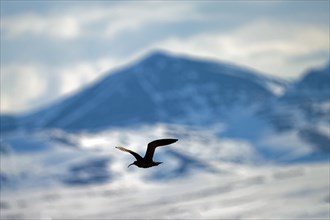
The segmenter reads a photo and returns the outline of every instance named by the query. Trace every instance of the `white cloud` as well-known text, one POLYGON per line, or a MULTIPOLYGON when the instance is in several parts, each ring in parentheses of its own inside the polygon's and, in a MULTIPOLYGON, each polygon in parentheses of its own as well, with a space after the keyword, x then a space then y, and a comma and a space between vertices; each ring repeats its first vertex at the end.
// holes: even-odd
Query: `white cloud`
POLYGON ((75 18, 71 16, 66 15, 60 16, 56 16, 44 17, 39 15, 33 14, 25 14, 15 17, 7 18, 3 18, 3 21, 1 25, 1 30, 5 32, 9 37, 14 38, 27 35, 26 34, 38 35, 46 37, 50 37, 55 39, 66 40, 73 39, 78 37, 80 33, 80 28, 79 24, 75 18))
POLYGON ((88 35, 95 35, 92 31, 94 25, 102 25, 97 30, 98 37, 104 37, 111 38, 124 31, 133 31, 154 22, 174 22, 188 20, 200 19, 203 17, 195 11, 197 5, 189 5, 176 2, 175 7, 170 6, 166 3, 158 2, 157 4, 150 2, 141 2, 137 3, 123 4, 110 7, 101 7, 99 6, 70 8, 64 11, 59 16, 58 11, 52 12, 48 15, 32 14, 21 14, 20 16, 4 17, 0 28, 10 37, 21 37, 26 34, 30 34, 39 36, 50 37, 56 40, 69 40, 88 35))
POLYGON ((81 32, 79 24, 75 18, 73 17, 67 16, 63 16, 58 19, 54 20, 51 24, 51 26, 48 31, 51 36, 57 37, 61 39, 70 39, 77 38, 81 32))
MULTIPOLYGON (((173 5, 163 2, 159 2, 155 3, 151 2, 137 2, 139 3, 134 3, 118 5, 116 7, 106 8, 101 8, 97 7, 90 10, 87 14, 88 15, 80 18, 87 23, 105 22, 104 34, 101 33, 101 36, 111 39, 123 32, 128 31, 136 31, 153 23, 173 23, 185 21, 190 21, 204 19, 197 11, 197 4, 189 5, 181 3, 176 3, 173 5)), ((77 17, 87 13, 83 10, 77 10, 76 13, 77 17)))
POLYGON ((60 95, 66 95, 73 92, 82 87, 97 79, 105 73, 105 71, 110 69, 114 67, 115 61, 109 58, 102 58, 93 62, 80 62, 75 64, 70 67, 63 68, 56 71, 59 77, 60 91, 60 95))
POLYGON ((28 106, 35 104, 33 102, 46 91, 47 84, 47 80, 46 76, 42 74, 43 70, 40 66, 36 65, 23 65, 19 66, 14 66, 3 68, 1 68, 1 111, 7 111, 18 112, 24 109, 28 106))

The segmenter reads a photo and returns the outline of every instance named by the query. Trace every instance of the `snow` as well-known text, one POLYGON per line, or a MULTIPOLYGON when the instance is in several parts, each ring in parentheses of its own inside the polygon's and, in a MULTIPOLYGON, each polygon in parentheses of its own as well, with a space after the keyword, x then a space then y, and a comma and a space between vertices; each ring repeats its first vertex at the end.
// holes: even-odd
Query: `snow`
MULTIPOLYGON (((29 148, 24 151, 15 151, 21 143, 15 141, 15 134, 3 139, 12 149, 7 155, 1 155, 1 173, 11 174, 10 179, 1 186, 1 219, 128 219, 217 219, 221 218, 240 219, 260 218, 264 219, 281 218, 320 218, 329 219, 329 161, 309 163, 288 163, 284 164, 276 162, 279 158, 273 158, 272 162, 264 160, 254 142, 248 140, 217 136, 227 129, 220 125, 206 129, 166 124, 130 128, 120 128, 91 133, 68 133, 58 130, 41 131, 32 133, 19 133, 17 139, 27 139, 31 142, 37 140, 45 145, 44 148, 32 149, 34 153, 28 152, 29 148), (154 160, 164 162, 160 165, 149 169, 140 169, 134 166, 127 169, 127 165, 135 160, 131 155, 117 150, 114 146, 123 145, 143 155, 147 144, 152 139, 171 137, 180 139, 175 144, 157 149, 154 160), (54 139, 54 135, 63 139, 54 139), (61 140, 71 140, 66 142, 61 140)), ((294 143, 297 137, 286 135, 279 139, 270 135, 265 137, 270 147, 277 145, 281 147, 285 143, 294 143)), ((274 148, 275 154, 284 151, 289 155, 294 153, 298 146, 291 148, 274 148)))
POLYGON ((282 84, 282 85, 278 83, 268 82, 265 83, 265 84, 267 88, 271 91, 272 91, 272 93, 279 97, 283 95, 284 94, 286 90, 286 86, 282 84))
MULTIPOLYGON (((64 218, 87 219, 211 219, 221 219, 225 218, 234 219, 250 219, 254 218, 261 219, 276 219, 280 218, 291 219, 301 219, 308 218, 329 219, 329 168, 327 164, 315 164, 311 165, 299 165, 284 167, 271 167, 257 168, 248 166, 244 167, 245 175, 238 175, 234 173, 213 175, 203 173, 164 183, 140 182, 133 178, 122 178, 119 183, 110 183, 96 186, 80 188, 69 188, 63 187, 41 190, 31 190, 12 193, 3 193, 2 200, 10 207, 2 210, 1 215, 3 219, 13 217, 20 219, 60 219, 64 218)), ((241 169, 234 166, 232 170, 241 169)))

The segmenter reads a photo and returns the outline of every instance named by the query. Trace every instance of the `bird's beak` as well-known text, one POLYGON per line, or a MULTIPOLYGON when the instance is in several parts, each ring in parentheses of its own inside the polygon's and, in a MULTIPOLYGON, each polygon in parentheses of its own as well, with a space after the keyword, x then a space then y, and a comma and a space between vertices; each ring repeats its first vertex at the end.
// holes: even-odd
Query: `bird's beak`
POLYGON ((132 165, 135 163, 133 163, 129 165, 128 168, 132 165))

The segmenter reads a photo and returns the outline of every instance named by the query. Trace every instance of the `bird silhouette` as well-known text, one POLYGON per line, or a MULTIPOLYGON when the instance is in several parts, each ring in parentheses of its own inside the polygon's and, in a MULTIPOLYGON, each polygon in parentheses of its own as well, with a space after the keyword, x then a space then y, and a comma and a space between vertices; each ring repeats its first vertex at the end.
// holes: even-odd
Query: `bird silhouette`
POLYGON ((157 166, 163 162, 154 162, 153 160, 153 156, 156 148, 160 146, 168 145, 176 142, 179 139, 158 139, 160 140, 155 140, 149 143, 144 157, 142 157, 137 153, 123 147, 115 147, 118 149, 129 153, 133 155, 136 159, 133 163, 128 166, 129 168, 131 165, 135 165, 141 168, 147 168, 155 166, 157 166))

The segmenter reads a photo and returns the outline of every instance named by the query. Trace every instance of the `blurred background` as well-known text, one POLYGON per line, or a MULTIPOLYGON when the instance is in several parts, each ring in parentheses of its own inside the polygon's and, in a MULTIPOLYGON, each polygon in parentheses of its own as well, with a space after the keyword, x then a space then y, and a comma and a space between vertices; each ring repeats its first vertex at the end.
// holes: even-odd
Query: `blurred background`
POLYGON ((0 208, 1 219, 96 219, 144 218, 171 219, 239 219, 244 218, 329 219, 330 84, 329 1, 156 1, 1 1, 1 95, 0 104, 1 133, 0 142, 1 164, 0 178, 1 188, 0 208), (148 169, 126 166, 135 160, 131 155, 118 151, 114 146, 125 146, 143 155, 148 142, 161 138, 179 138, 177 143, 157 150, 154 160, 164 162, 159 166, 148 169))

